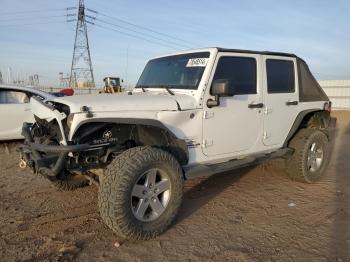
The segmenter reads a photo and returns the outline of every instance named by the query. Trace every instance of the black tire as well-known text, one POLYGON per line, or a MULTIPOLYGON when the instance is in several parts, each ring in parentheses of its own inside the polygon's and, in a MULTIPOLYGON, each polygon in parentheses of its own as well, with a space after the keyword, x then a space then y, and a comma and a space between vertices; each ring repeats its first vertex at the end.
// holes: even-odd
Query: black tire
POLYGON ((76 174, 74 173, 70 174, 65 172, 62 172, 62 174, 58 175, 55 179, 51 181, 56 188, 63 191, 71 191, 80 188, 90 185, 90 181, 80 174, 76 174))
POLYGON ((108 167, 100 180, 99 196, 98 201, 99 209, 102 219, 108 227, 112 229, 117 235, 125 239, 142 240, 153 238, 165 231, 170 225, 178 212, 182 202, 183 192, 183 174, 180 166, 177 160, 170 154, 160 149, 149 147, 136 147, 127 150, 114 159, 108 167), (132 189, 139 179, 141 175, 154 167, 163 170, 169 178, 171 190, 170 196, 164 211, 154 221, 142 221, 136 218, 133 212, 132 205, 132 189))
POLYGON ((294 149, 294 152, 292 156, 286 159, 286 169, 287 173, 292 180, 309 183, 317 182, 322 176, 324 172, 328 165, 330 154, 330 149, 328 137, 322 132, 318 130, 312 129, 306 129, 300 129, 297 133, 292 139, 289 143, 290 148, 294 149), (319 147, 322 152, 322 160, 320 163, 318 168, 313 170, 309 165, 309 153, 314 142, 319 147))

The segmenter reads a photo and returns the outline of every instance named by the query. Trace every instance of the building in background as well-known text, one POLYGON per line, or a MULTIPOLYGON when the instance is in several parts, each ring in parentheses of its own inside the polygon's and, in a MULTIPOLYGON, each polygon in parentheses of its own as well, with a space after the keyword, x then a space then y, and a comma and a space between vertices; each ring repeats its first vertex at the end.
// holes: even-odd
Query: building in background
POLYGON ((332 102, 332 108, 336 110, 350 110, 350 80, 320 80, 322 81, 318 81, 321 86, 328 96, 332 102))

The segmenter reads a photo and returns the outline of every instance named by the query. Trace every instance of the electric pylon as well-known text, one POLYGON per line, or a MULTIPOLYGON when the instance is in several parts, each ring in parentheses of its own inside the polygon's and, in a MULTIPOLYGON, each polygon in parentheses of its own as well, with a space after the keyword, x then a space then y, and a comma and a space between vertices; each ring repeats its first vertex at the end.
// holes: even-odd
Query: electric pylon
POLYGON ((85 15, 85 11, 84 0, 79 0, 78 19, 77 19, 75 39, 73 55, 69 83, 70 87, 95 87, 94 77, 93 72, 90 53, 88 40, 87 29, 87 23, 85 15))

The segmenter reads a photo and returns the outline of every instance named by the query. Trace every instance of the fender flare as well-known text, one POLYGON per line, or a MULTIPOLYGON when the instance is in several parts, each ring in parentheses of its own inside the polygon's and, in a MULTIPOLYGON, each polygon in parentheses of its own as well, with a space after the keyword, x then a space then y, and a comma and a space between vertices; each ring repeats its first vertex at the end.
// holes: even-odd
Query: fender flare
POLYGON ((292 137, 293 137, 299 128, 306 115, 307 115, 314 112, 322 111, 324 111, 318 108, 316 109, 310 109, 299 112, 284 142, 283 147, 287 147, 288 143, 292 137))
POLYGON ((72 135, 72 139, 76 133, 79 129, 82 126, 87 123, 92 123, 96 122, 103 123, 128 124, 133 125, 137 125, 150 126, 160 128, 160 129, 165 131, 175 143, 174 145, 180 152, 181 150, 181 154, 184 154, 184 159, 180 160, 179 161, 181 165, 187 164, 189 159, 189 153, 186 141, 183 139, 179 139, 171 130, 158 120, 152 119, 127 118, 91 118, 93 119, 88 119, 81 122, 76 128, 74 134, 72 135))

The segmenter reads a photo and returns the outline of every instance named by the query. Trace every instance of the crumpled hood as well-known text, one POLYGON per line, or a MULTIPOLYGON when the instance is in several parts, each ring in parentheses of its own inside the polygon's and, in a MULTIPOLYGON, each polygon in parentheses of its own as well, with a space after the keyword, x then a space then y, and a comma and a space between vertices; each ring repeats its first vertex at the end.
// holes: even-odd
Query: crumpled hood
POLYGON ((131 96, 127 93, 107 94, 79 95, 63 97, 58 97, 54 99, 50 99, 49 101, 56 102, 68 105, 71 113, 81 112, 81 106, 87 106, 91 112, 100 112, 123 111, 174 111, 179 109, 184 110, 194 109, 196 106, 196 102, 195 98, 189 95, 179 94, 172 95, 163 93, 147 92, 143 93, 139 92, 133 92, 131 96))

